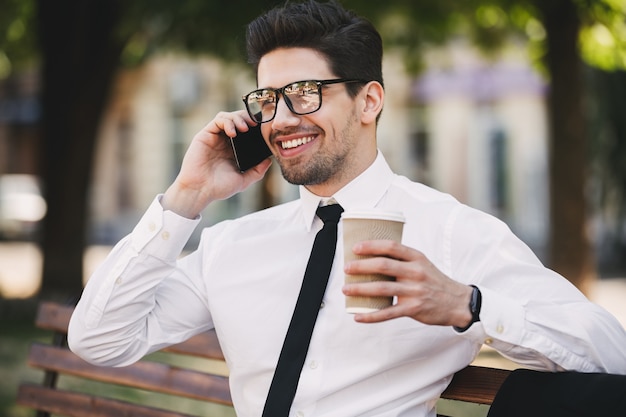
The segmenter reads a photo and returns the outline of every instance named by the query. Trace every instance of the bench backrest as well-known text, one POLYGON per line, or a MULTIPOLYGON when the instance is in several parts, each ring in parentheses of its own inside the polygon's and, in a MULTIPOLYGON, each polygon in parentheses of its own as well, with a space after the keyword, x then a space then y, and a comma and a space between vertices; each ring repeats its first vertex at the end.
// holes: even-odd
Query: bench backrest
MULTIPOLYGON (((130 366, 117 368, 95 366, 87 363, 68 350, 65 343, 68 324, 73 308, 50 302, 44 302, 39 305, 35 326, 55 332, 53 344, 33 343, 28 358, 29 366, 44 370, 43 384, 24 383, 19 387, 17 401, 19 405, 38 410, 38 417, 53 414, 74 417, 126 416, 175 417, 207 415, 207 403, 221 405, 210 415, 234 416, 223 356, 215 332, 211 331, 194 337, 183 343, 169 347, 130 366), (110 395, 112 385, 138 389, 140 393, 130 394, 126 390, 121 398, 112 398, 103 394, 110 395), (165 398, 145 400, 142 395, 146 392, 166 394, 165 398), (181 402, 184 397, 192 402, 181 413, 181 402), (90 390, 84 388, 92 381, 98 381, 90 390), (65 384, 61 379, 71 379, 65 384), (199 401, 199 405, 194 405, 193 401, 199 401)), ((496 392, 510 371, 483 367, 470 366, 456 373, 452 382, 441 398, 480 404, 491 404, 496 392)))

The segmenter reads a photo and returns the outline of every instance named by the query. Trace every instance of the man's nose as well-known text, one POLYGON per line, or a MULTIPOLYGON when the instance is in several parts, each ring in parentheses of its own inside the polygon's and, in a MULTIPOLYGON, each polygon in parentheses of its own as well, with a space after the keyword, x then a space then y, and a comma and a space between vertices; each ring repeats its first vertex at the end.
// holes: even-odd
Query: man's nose
POLYGON ((274 130, 281 130, 285 127, 293 126, 300 123, 300 117, 294 113, 290 110, 283 95, 282 100, 278 101, 276 108, 276 113, 272 122, 274 130))

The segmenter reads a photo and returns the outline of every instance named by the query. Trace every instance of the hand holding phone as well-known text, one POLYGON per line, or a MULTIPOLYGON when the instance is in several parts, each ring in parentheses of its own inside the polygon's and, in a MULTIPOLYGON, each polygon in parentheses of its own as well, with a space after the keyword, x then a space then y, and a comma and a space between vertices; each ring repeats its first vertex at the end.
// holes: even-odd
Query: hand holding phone
POLYGON ((230 138, 230 140, 234 155, 236 164, 241 173, 257 165, 265 159, 272 155, 271 151, 267 146, 261 133, 260 124, 255 126, 251 126, 247 132, 238 132, 236 137, 230 138))

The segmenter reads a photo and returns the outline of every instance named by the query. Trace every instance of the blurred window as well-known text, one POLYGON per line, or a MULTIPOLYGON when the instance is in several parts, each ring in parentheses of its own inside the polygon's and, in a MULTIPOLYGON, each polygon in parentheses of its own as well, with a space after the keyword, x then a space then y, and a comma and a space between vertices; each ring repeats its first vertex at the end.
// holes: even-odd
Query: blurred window
POLYGON ((42 194, 40 184, 38 178, 34 176, 25 174, 7 174, 0 176, 0 237, 7 239, 26 239, 33 238, 37 230, 39 223, 43 218, 47 210, 47 206, 42 194))

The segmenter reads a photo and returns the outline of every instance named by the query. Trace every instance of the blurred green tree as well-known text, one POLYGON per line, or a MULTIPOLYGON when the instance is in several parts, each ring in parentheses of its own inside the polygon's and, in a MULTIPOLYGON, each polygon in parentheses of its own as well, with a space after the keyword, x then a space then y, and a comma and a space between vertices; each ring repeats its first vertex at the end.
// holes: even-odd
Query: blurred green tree
MULTIPOLYGON (((0 70, 39 51, 42 71, 42 138, 41 173, 45 179, 49 209, 44 225, 42 248, 44 254, 43 293, 76 293, 81 290, 82 255, 85 244, 87 217, 87 197, 97 129, 116 72, 121 64, 137 64, 158 49, 177 48, 196 53, 211 53, 227 59, 242 59, 244 25, 262 11, 283 1, 228 1, 190 0, 183 2, 161 0, 124 2, 120 0, 0 0, 0 29, 0 66, 0 70)), ((488 50, 494 50, 512 36, 525 39, 550 81, 550 225, 550 265, 584 290, 594 275, 595 268, 587 226, 587 204, 585 188, 588 177, 587 144, 581 53, 589 60, 611 67, 626 67, 624 26, 625 6, 622 0, 468 0, 460 2, 451 0, 366 2, 357 0, 343 0, 344 4, 367 16, 381 28, 386 43, 405 47, 408 67, 417 71, 422 64, 420 50, 424 45, 444 41, 454 34, 467 34, 488 50), (584 48, 598 39, 598 32, 614 42, 608 54, 600 54, 597 46, 584 48)))
POLYGON ((62 0, 53 2, 42 0, 0 0, 0 7, 3 11, 0 22, 6 29, 0 33, 0 59, 5 58, 5 68, 16 62, 39 58, 41 70, 41 110, 40 173, 44 180, 48 211, 44 220, 41 243, 44 259, 41 293, 47 296, 65 296, 79 293, 82 288, 83 261, 88 213, 88 190, 91 180, 95 141, 101 117, 109 97, 116 72, 122 64, 136 65, 157 49, 174 47, 194 53, 212 53, 226 59, 242 59, 244 24, 277 1, 257 1, 252 4, 244 0, 218 1, 188 1, 152 0, 127 2, 119 0, 62 0))

